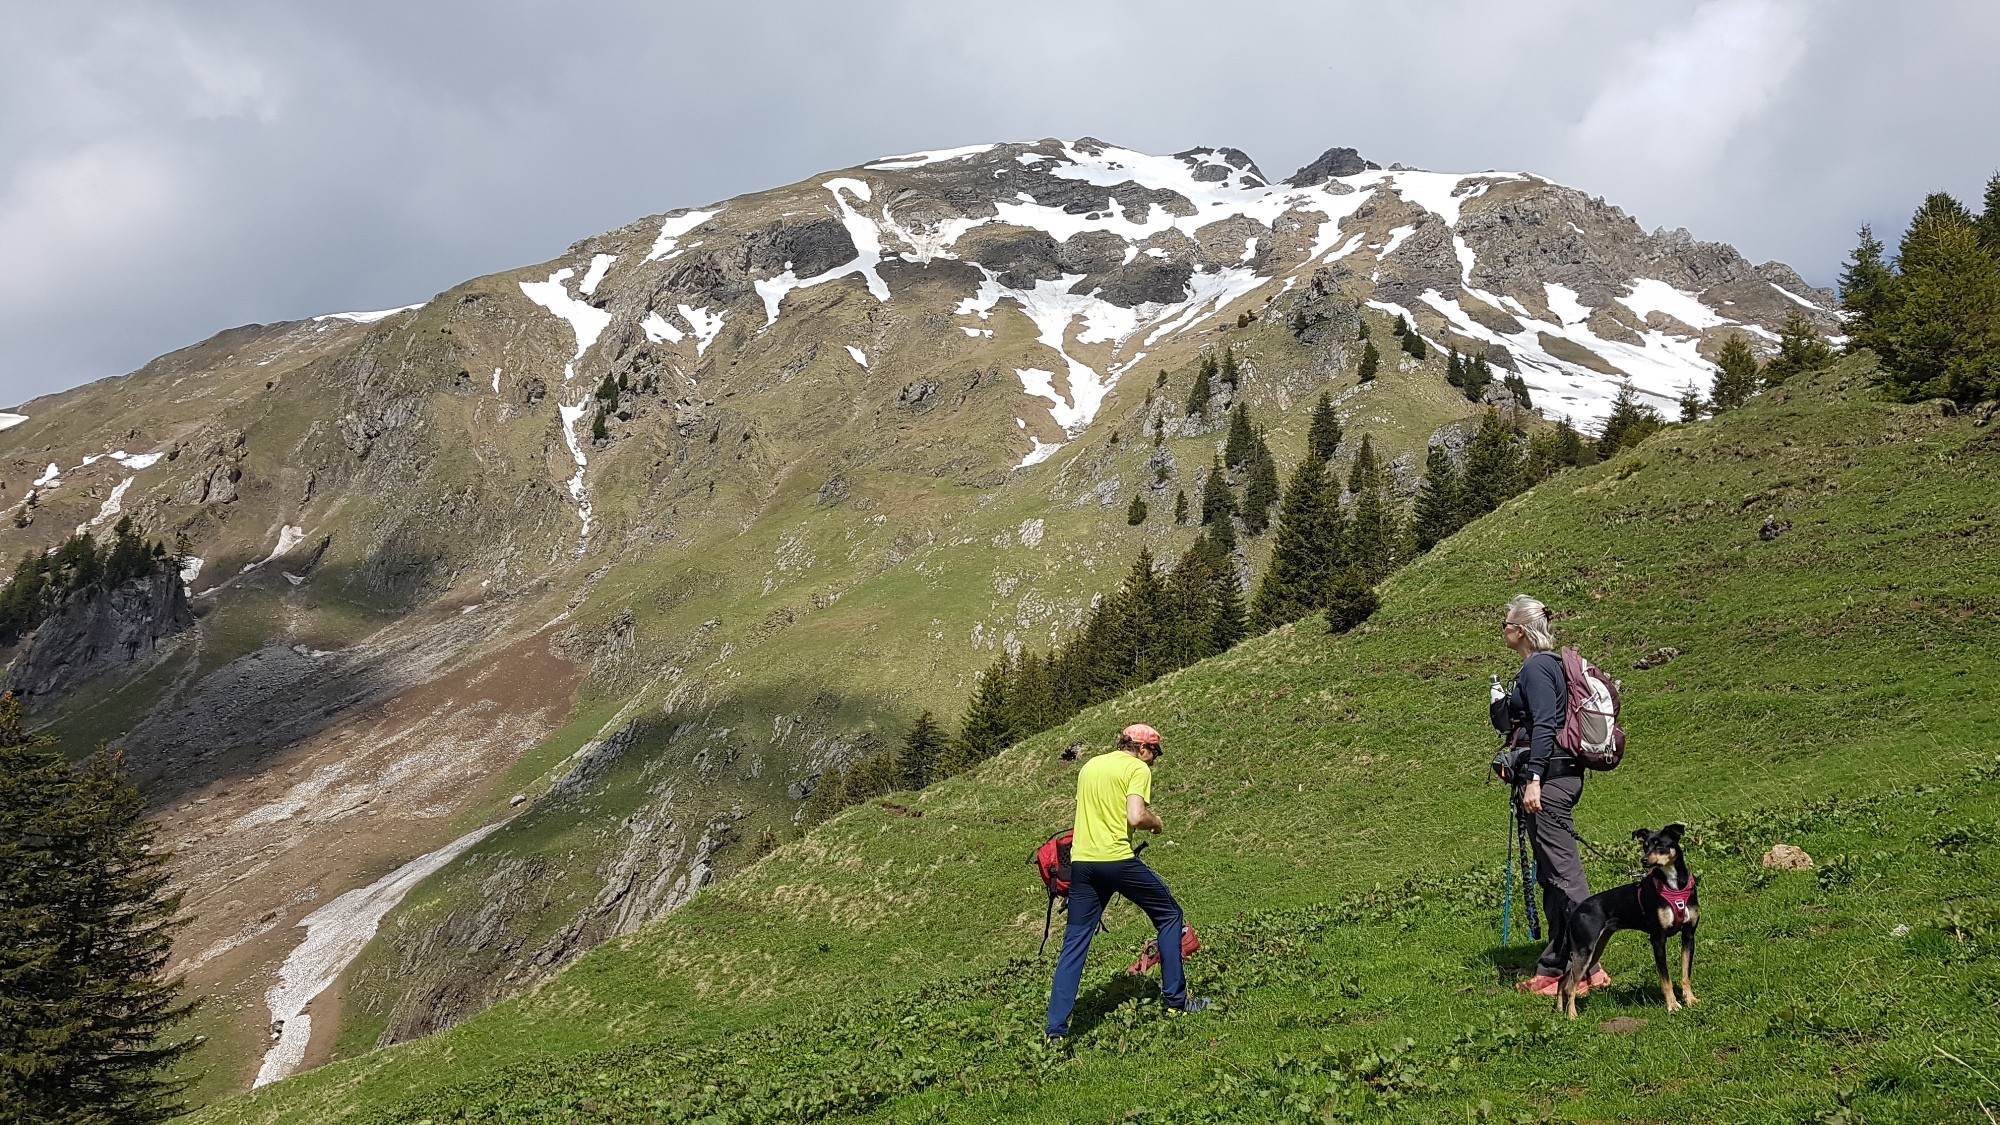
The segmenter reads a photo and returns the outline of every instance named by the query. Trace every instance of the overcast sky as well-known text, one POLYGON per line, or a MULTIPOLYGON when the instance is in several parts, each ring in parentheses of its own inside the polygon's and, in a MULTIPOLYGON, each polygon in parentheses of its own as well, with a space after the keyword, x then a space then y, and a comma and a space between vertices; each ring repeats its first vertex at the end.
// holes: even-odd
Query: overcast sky
POLYGON ((229 326, 416 303, 468 277, 552 258, 573 241, 652 213, 721 199, 887 154, 985 141, 1090 135, 1152 152, 1231 144, 1279 178, 1331 145, 1438 171, 1526 168, 1610 199, 1648 226, 1682 227, 1830 284, 1862 221, 1894 233, 1925 191, 1949 189, 1973 205, 2000 160, 2000 4, 1990 0, 1651 0, 1422 0, 1091 3, 1083 0, 737 3, 342 0, 338 2, 0 3, 0 383, 5 404, 116 373, 229 326))

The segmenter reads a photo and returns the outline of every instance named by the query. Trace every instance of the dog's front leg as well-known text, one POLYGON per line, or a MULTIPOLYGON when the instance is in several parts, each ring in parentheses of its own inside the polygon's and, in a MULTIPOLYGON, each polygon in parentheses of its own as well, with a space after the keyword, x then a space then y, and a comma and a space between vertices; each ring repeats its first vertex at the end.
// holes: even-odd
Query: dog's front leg
POLYGON ((1681 1006, 1676 997, 1670 976, 1666 955, 1665 936, 1661 934, 1649 935, 1655 956, 1660 987, 1664 998, 1666 1008, 1670 1011, 1678 1011, 1681 1006))
POLYGON ((1695 929, 1691 927, 1683 931, 1681 938, 1681 992, 1686 1006, 1695 1006, 1699 1001, 1692 990, 1691 979, 1695 945, 1695 929))

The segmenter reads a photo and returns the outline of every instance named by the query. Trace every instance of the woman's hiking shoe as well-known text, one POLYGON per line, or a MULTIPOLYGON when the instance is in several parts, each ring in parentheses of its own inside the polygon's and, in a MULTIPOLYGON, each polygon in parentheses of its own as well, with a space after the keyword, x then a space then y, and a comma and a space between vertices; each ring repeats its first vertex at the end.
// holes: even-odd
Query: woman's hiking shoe
POLYGON ((1177 1015, 1194 1013, 1210 1010, 1215 1006, 1214 1001, 1208 998, 1190 997, 1183 1007, 1176 1008, 1172 1007, 1167 1008, 1168 1015, 1177 1015))
MULTIPOLYGON (((1539 996, 1553 997, 1559 994, 1561 977, 1557 975, 1537 974, 1516 982, 1516 991, 1539 996)), ((1588 989, 1587 983, 1580 983, 1577 989, 1577 996, 1587 995, 1588 989)))
POLYGON ((1592 971, 1587 983, 1588 988, 1599 989, 1608 987, 1612 982, 1607 973, 1600 967, 1592 971))

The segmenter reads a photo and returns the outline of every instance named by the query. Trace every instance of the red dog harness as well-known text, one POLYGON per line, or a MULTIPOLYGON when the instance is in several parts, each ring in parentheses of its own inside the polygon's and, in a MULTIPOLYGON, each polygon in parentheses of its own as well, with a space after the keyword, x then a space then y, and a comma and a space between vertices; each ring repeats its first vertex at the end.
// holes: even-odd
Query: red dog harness
MULTIPOLYGON (((1697 880, 1691 876, 1687 886, 1679 890, 1671 889, 1663 878, 1656 870, 1651 877, 1658 893, 1672 914, 1672 921, 1665 931, 1669 935, 1678 932, 1692 924, 1689 900, 1695 892, 1697 880)), ((1643 886, 1641 886, 1641 902, 1643 907, 1643 886)))

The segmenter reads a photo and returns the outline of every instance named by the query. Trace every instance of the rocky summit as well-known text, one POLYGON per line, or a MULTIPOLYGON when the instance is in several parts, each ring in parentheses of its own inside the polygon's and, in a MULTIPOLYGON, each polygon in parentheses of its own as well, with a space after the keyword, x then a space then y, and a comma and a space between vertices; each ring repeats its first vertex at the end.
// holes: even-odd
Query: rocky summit
MULTIPOLYGON (((924 709, 953 722, 979 670, 1000 652, 1059 641, 1143 546, 1171 559, 1196 533, 1170 517, 1176 494, 1199 498, 1231 406, 1246 405, 1283 463, 1297 461, 1312 401, 1331 393, 1344 424, 1341 458, 1367 433, 1407 496, 1428 444, 1457 448, 1479 405, 1444 380, 1446 352, 1480 356, 1517 379, 1541 416, 1594 427, 1623 383, 1662 408, 1713 377, 1710 361, 1732 333, 1768 348, 1789 313, 1837 332, 1829 293, 1682 231, 1648 233, 1610 204, 1526 172, 1441 173, 1377 164, 1339 147, 1276 183, 1234 148, 1153 156, 1088 139, 986 145, 894 156, 718 203, 673 210, 579 242, 552 261, 469 281, 410 308, 235 328, 122 376, 30 402, 0 420, 0 539, 17 558, 128 517, 148 539, 187 545, 179 580, 52 619, 16 648, 12 683, 34 683, 37 721, 79 750, 104 739, 125 750, 151 794, 191 917, 173 966, 206 996, 203 1098, 451 1025, 683 903, 786 838, 821 772, 896 741, 924 709), (1406 323, 1432 346, 1428 360, 1390 356, 1376 380, 1358 381, 1359 336, 1406 323), (1199 361, 1227 350, 1242 374, 1199 413, 1183 409, 1199 361), (119 660, 60 659, 79 645, 117 648, 119 660)), ((1256 574, 1269 537, 1242 540, 1238 568, 1256 574)))

